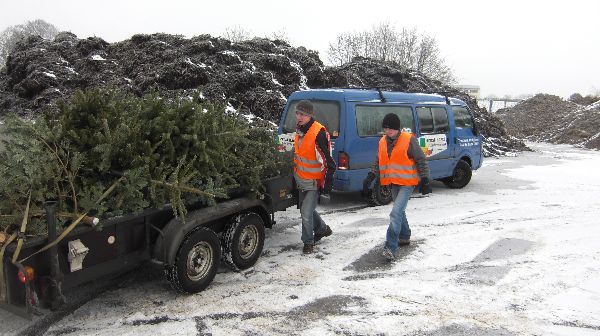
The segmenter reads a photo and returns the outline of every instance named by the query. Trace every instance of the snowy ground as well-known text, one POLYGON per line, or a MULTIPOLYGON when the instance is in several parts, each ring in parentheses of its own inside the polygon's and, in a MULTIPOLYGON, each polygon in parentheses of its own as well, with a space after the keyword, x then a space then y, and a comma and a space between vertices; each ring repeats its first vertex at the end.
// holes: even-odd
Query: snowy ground
POLYGON ((263 255, 254 268, 236 273, 223 266, 207 290, 196 295, 182 296, 173 292, 166 281, 156 276, 146 276, 104 293, 51 326, 46 335, 261 335, 266 334, 289 335, 376 335, 600 335, 600 173, 600 152, 543 144, 530 144, 536 151, 505 158, 488 158, 467 187, 461 190, 451 190, 436 182, 431 197, 410 199, 407 212, 413 235, 413 243, 402 250, 400 259, 393 263, 384 262, 380 255, 391 206, 364 208, 356 195, 335 195, 331 205, 322 208, 323 217, 334 230, 334 235, 323 239, 316 254, 308 256, 301 255, 299 210, 291 209, 278 215, 276 227, 268 231, 263 255))

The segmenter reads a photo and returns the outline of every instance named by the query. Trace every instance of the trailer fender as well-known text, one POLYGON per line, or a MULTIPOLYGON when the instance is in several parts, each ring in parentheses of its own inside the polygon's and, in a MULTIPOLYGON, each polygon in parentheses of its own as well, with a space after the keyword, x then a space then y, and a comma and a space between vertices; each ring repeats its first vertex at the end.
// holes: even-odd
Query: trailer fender
POLYGON ((187 214, 183 224, 179 218, 172 218, 165 226, 156 241, 153 251, 153 260, 164 265, 173 265, 179 248, 185 237, 197 228, 201 226, 207 227, 216 232, 222 231, 229 217, 243 211, 253 208, 257 208, 262 216, 266 216, 269 223, 268 211, 265 207, 264 201, 254 198, 237 198, 230 200, 221 202, 213 206, 192 211, 187 214))

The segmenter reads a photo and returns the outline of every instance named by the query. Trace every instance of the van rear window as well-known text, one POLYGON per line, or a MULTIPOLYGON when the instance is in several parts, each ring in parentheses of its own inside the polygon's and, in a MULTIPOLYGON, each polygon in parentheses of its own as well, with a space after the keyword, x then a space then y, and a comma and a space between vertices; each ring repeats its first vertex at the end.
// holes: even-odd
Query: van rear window
POLYGON ((356 118, 358 135, 362 137, 368 136, 383 135, 382 123, 384 116, 389 113, 395 113, 400 119, 402 128, 406 128, 410 127, 413 133, 415 132, 414 120, 411 107, 407 106, 394 106, 386 105, 388 106, 376 105, 356 105, 356 118))
MULTIPOLYGON (((338 137, 340 128, 340 106, 337 101, 311 100, 315 109, 315 114, 314 118, 326 128, 329 132, 331 137, 334 138, 338 137)), ((284 124, 283 133, 291 133, 296 131, 296 125, 295 108, 299 101, 292 101, 289 106, 284 124)))

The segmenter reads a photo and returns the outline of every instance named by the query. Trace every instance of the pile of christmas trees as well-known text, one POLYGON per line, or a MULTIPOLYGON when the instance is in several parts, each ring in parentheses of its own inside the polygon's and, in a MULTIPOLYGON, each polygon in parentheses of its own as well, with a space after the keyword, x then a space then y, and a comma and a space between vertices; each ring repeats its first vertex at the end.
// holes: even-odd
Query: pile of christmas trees
POLYGON ((41 234, 45 233, 44 201, 57 200, 59 218, 63 224, 87 213, 100 217, 105 217, 138 212, 146 208, 171 204, 177 217, 185 217, 187 205, 194 203, 213 204, 217 199, 226 198, 234 190, 244 192, 261 192, 261 180, 290 170, 290 162, 277 151, 276 136, 272 129, 250 125, 243 117, 234 112, 228 112, 225 105, 202 102, 196 96, 166 100, 154 95, 141 98, 113 90, 78 92, 69 103, 62 103, 59 115, 46 115, 35 120, 24 120, 14 116, 4 120, 3 149, 0 154, 0 230, 5 230, 8 226, 21 223, 26 215, 28 233, 41 234))

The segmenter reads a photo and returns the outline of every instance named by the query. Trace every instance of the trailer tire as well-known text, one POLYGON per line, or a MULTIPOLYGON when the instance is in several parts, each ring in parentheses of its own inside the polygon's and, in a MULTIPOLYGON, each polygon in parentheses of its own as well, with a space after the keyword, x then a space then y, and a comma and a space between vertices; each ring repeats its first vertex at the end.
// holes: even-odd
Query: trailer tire
POLYGON ((202 291, 211 283, 215 276, 220 262, 221 250, 218 237, 214 231, 204 227, 201 227, 188 234, 181 244, 177 253, 174 265, 167 266, 165 269, 165 274, 171 285, 176 290, 183 293, 196 293, 202 291))
POLYGON ((373 188, 368 198, 367 197, 367 202, 372 206, 378 206, 385 205, 389 204, 392 200, 392 193, 390 185, 384 186, 381 185, 379 179, 377 179, 374 184, 373 188))
POLYGON ((226 227, 222 236, 221 244, 223 252, 223 261, 235 270, 241 270, 246 269, 254 265, 260 256, 264 245, 265 235, 264 222, 259 214, 252 212, 247 212, 242 214, 232 217, 226 227))
POLYGON ((470 181, 472 176, 472 172, 471 167, 466 161, 461 159, 457 163, 453 171, 453 175, 442 179, 441 180, 446 186, 452 189, 459 189, 465 187, 470 181))

